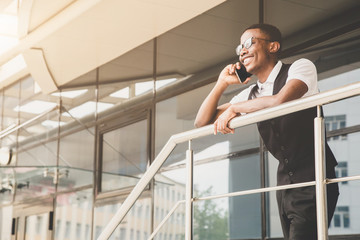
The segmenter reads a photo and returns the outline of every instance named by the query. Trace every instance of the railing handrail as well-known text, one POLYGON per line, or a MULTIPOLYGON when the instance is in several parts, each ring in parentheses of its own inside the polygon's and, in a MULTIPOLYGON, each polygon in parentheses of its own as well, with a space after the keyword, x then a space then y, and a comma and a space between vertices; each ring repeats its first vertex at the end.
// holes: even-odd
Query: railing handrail
MULTIPOLYGON (((230 123, 230 128, 236 128, 263 121, 313 107, 338 101, 342 99, 352 97, 360 94, 360 82, 345 85, 345 86, 326 91, 307 97, 295 100, 273 107, 261 110, 233 119, 230 123)), ((194 139, 206 136, 213 134, 213 125, 208 125, 203 127, 172 135, 153 162, 115 214, 98 238, 98 240, 104 240, 109 238, 112 233, 123 219, 140 195, 156 174, 177 144, 185 142, 194 139)))

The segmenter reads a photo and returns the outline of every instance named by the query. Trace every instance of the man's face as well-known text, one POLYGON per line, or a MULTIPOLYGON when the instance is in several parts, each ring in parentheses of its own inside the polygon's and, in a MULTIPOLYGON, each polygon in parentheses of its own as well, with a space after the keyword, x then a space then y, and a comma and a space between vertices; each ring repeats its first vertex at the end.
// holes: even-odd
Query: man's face
POLYGON ((240 53, 239 59, 241 63, 245 66, 247 71, 255 75, 268 64, 270 63, 270 57, 269 46, 270 42, 262 39, 270 39, 267 35, 261 32, 260 29, 250 29, 245 31, 241 37, 241 44, 244 44, 249 38, 253 37, 252 44, 249 49, 243 48, 240 53))

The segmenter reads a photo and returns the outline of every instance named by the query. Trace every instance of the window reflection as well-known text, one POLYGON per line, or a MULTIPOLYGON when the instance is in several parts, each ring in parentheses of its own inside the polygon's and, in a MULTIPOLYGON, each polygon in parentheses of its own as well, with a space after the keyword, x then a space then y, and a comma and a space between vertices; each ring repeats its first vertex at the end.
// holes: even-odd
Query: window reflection
POLYGON ((55 226, 55 239, 58 240, 83 239, 89 239, 92 222, 92 189, 81 191, 58 195, 56 199, 56 210, 55 217, 56 215, 55 226))
MULTIPOLYGON (((150 232, 150 228, 151 220, 147 217, 142 209, 146 209, 146 207, 151 207, 151 199, 149 198, 140 197, 138 200, 125 217, 124 219, 115 230, 109 239, 113 240, 117 240, 137 239, 137 237, 141 237, 148 234, 150 232)), ((111 218, 115 215, 116 211, 120 208, 121 204, 119 203, 113 203, 101 206, 95 208, 94 225, 95 233, 94 239, 96 239, 104 229, 104 228, 108 223, 111 218)))
POLYGON ((25 235, 24 239, 27 240, 37 239, 41 240, 45 240, 47 239, 47 235, 49 218, 49 213, 44 213, 44 214, 28 216, 25 221, 25 235))
POLYGON ((129 187, 135 185, 142 174, 146 171, 148 157, 147 152, 147 120, 143 120, 103 134, 102 151, 102 179, 101 188, 103 192, 129 187))

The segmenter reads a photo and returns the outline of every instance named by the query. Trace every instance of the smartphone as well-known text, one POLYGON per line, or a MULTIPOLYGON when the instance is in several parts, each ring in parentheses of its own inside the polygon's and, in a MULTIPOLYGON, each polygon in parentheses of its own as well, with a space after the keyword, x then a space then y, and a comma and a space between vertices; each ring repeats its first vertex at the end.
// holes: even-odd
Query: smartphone
POLYGON ((241 68, 239 69, 235 68, 235 71, 236 75, 238 78, 240 82, 244 82, 247 78, 251 76, 253 74, 251 74, 247 72, 245 67, 241 64, 241 68))

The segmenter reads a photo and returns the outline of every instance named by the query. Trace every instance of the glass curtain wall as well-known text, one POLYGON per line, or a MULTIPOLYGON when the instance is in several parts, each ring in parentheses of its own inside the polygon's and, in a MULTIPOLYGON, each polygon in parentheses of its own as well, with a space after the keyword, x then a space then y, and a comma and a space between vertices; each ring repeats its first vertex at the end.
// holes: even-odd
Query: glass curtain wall
POLYGON ((18 145, 16 169, 17 175, 16 177, 18 186, 23 186, 16 192, 16 200, 18 202, 33 198, 35 196, 40 197, 55 193, 55 185, 57 180, 55 176, 57 163, 58 147, 58 127, 59 116, 58 97, 49 96, 40 93, 40 89, 34 81, 32 77, 28 76, 20 81, 20 103, 13 109, 18 113, 20 121, 19 123, 23 125, 18 131, 18 145))
MULTIPOLYGON (((360 96, 351 98, 324 106, 325 122, 328 132, 328 142, 338 162, 336 169, 336 177, 343 177, 360 175, 359 151, 358 148, 360 141, 360 132, 354 133, 352 129, 359 129, 360 125, 360 115, 357 106, 360 102, 360 96)), ((360 234, 360 229, 357 227, 360 223, 360 205, 357 200, 360 195, 359 186, 359 181, 348 181, 339 183, 340 195, 334 215, 333 219, 330 225, 329 233, 333 235, 360 234)), ((319 82, 319 87, 321 91, 325 91, 331 89, 349 84, 359 82, 360 74, 360 69, 355 69, 350 71, 324 79, 319 82)))

